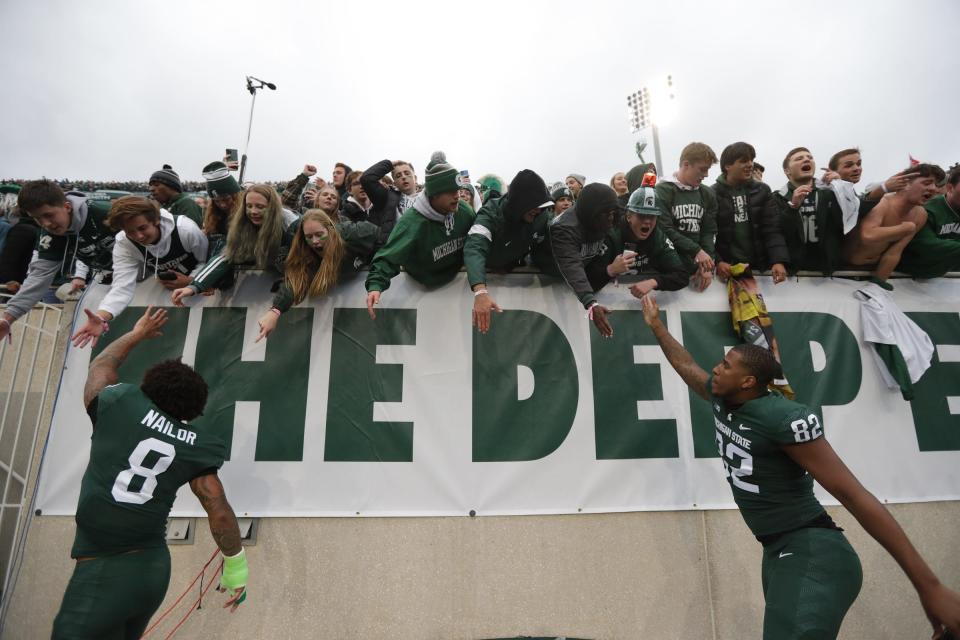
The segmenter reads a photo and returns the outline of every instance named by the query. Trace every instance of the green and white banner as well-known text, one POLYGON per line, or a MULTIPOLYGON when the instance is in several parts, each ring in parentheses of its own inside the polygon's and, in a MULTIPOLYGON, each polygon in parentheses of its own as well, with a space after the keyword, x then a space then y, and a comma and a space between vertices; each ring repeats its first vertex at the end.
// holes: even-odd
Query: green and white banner
MULTIPOLYGON (((217 430, 230 445, 230 458, 220 474, 239 516, 383 516, 564 513, 733 507, 716 448, 709 404, 691 394, 663 358, 626 287, 607 286, 599 298, 612 309, 613 338, 601 338, 565 285, 535 274, 491 277, 490 292, 505 311, 494 316, 490 333, 481 336, 470 325, 473 298, 462 274, 446 287, 429 292, 402 274, 384 294, 374 321, 366 313, 362 274, 340 285, 332 296, 291 309, 268 339, 256 344, 258 318, 270 307, 272 278, 253 273, 240 276, 229 294, 190 298, 190 308, 172 309, 163 337, 140 346, 121 368, 122 381, 138 382, 147 366, 162 359, 182 357, 205 377, 211 390, 205 415, 193 423, 196 429, 217 430)), ((860 480, 883 501, 906 502, 960 498, 960 287, 954 280, 896 281, 895 302, 930 335, 936 347, 933 363, 917 386, 911 403, 885 385, 861 335, 860 304, 852 295, 860 284, 844 280, 804 279, 774 286, 768 277, 758 279, 773 318, 787 375, 801 401, 820 411, 827 436, 860 480)), ((73 514, 89 450, 90 424, 81 403, 91 350, 69 348, 42 472, 37 506, 49 514, 73 514)), ((716 282, 705 294, 686 291, 657 295, 669 328, 709 370, 736 341, 731 326, 725 287, 716 282)), ((169 306, 169 293, 154 283, 139 285, 133 305, 113 323, 109 339, 126 332, 148 304, 169 306)), ((182 490, 173 515, 203 515, 190 491, 182 490)), ((93 286, 81 306, 95 309, 106 288, 93 286)))

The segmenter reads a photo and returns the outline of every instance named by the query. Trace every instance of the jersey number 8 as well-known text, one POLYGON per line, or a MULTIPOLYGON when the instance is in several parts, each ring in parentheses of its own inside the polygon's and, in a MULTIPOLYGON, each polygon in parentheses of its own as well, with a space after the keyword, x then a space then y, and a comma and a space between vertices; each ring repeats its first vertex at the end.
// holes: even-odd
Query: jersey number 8
POLYGON ((128 458, 130 467, 122 471, 117 475, 112 490, 112 496, 119 503, 144 504, 153 498, 153 493, 157 485, 157 476, 165 471, 170 465, 174 459, 176 451, 172 444, 151 437, 140 442, 128 458), (146 458, 151 452, 161 454, 152 467, 143 467, 146 458), (133 480, 137 475, 145 480, 137 492, 130 491, 130 486, 133 480))

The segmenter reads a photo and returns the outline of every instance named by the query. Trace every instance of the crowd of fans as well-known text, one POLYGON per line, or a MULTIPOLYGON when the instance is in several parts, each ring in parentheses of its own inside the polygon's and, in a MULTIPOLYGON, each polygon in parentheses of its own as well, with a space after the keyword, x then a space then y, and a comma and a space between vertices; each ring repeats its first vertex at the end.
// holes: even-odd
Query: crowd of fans
POLYGON ((203 167, 203 184, 184 183, 168 164, 153 173, 148 182, 8 181, 0 186, 0 284, 12 295, 0 320, 0 338, 9 334, 11 324, 58 285, 60 293, 77 293, 95 276, 112 288, 74 337, 78 346, 94 342, 131 301, 137 282, 153 276, 170 291, 173 303, 231 288, 237 268, 256 268, 274 275, 277 282, 272 308, 260 320, 260 340, 275 330, 279 317, 291 306, 331 291, 343 273, 366 269, 367 309, 375 320, 375 307, 401 269, 428 289, 445 285, 464 267, 474 296, 473 323, 485 333, 498 307, 486 276, 530 265, 567 283, 603 336, 613 333, 605 309, 595 294, 611 281, 623 280, 638 299, 654 290, 707 289, 716 277, 724 281, 767 271, 778 284, 799 271, 828 276, 845 265, 872 270, 872 279, 885 289, 894 270, 919 278, 937 277, 960 267, 960 170, 918 162, 880 183, 858 190, 862 172, 861 153, 852 147, 833 154, 819 178, 813 155, 803 146, 788 151, 781 164, 787 183, 773 191, 765 182, 752 145, 741 141, 728 145, 718 157, 708 145, 694 141, 682 150, 678 170, 659 177, 653 164, 640 164, 601 183, 574 172, 549 187, 539 174, 526 168, 508 182, 493 173, 472 181, 440 152, 433 153, 420 178, 413 162, 385 159, 360 172, 338 162, 327 182, 310 163, 288 183, 240 185, 227 158, 203 167), (705 181, 717 162, 720 174, 711 187, 705 181), (201 188, 206 193, 196 199, 187 192, 201 188))
MULTIPOLYGON (((140 195, 150 193, 148 181, 138 181, 130 180, 120 181, 78 180, 63 178, 53 180, 63 191, 78 191, 87 193, 100 192, 123 192, 140 195)), ((206 189, 206 181, 197 181, 179 180, 184 193, 202 194, 206 189)), ((0 178, 0 184, 23 186, 28 180, 20 178, 0 178)), ((286 183, 280 182, 272 182, 273 186, 278 189, 282 189, 286 183)))

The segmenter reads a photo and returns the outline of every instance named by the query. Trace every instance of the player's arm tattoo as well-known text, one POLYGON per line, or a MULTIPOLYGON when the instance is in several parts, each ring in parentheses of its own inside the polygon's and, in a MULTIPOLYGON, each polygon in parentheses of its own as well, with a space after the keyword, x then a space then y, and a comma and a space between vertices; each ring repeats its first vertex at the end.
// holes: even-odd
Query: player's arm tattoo
POLYGON ((662 323, 658 322, 651 329, 668 361, 680 376, 683 381, 698 395, 703 398, 709 400, 709 395, 706 385, 709 375, 694 360, 690 353, 673 337, 662 323))
POLYGON ((135 332, 131 331, 118 338, 105 348, 91 363, 89 367, 87 380, 84 390, 84 406, 88 406, 104 387, 116 383, 119 379, 118 370, 134 347, 144 340, 143 336, 135 332))
POLYGON ((224 555, 234 556, 242 550, 241 539, 239 528, 235 514, 228 502, 222 484, 216 474, 207 474, 194 479, 190 483, 191 489, 208 515, 208 521, 212 537, 224 555))

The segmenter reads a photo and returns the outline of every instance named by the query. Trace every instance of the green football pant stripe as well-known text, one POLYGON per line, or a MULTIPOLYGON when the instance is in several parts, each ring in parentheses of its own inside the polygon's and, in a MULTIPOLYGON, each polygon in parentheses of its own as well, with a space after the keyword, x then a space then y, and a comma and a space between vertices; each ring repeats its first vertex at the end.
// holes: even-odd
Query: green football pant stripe
POLYGON ((838 530, 818 528, 805 528, 787 534, 764 549, 762 565, 762 581, 766 604, 763 629, 763 640, 832 640, 836 638, 845 615, 859 593, 862 583, 862 569, 858 556, 842 533, 838 530))
POLYGON ((53 625, 52 640, 100 638, 106 640, 131 640, 140 638, 150 619, 162 602, 169 582, 171 563, 168 548, 164 546, 131 553, 97 558, 77 563, 64 595, 62 603, 53 625))

